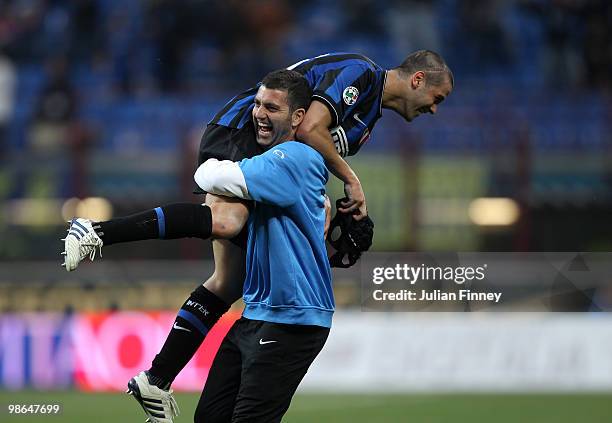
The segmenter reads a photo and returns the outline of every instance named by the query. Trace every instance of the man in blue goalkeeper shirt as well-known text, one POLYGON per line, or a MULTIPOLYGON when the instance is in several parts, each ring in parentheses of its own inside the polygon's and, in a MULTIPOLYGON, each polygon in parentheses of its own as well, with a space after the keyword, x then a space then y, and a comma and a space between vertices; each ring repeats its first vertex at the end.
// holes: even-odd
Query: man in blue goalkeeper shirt
POLYGON ((255 125, 271 125, 270 136, 259 140, 269 149, 263 154, 237 162, 209 159, 198 168, 195 175, 196 183, 206 192, 255 202, 249 217, 245 280, 243 290, 245 306, 242 318, 236 322, 224 340, 214 361, 195 416, 195 422, 279 422, 289 406, 292 396, 308 368, 325 343, 331 324, 334 305, 329 264, 323 235, 325 223, 325 185, 329 177, 323 157, 314 149, 302 143, 294 141, 296 129, 303 119, 310 100, 311 90, 306 80, 296 71, 282 70, 266 75, 256 94, 252 116, 255 125))
MULTIPOLYGON (((290 67, 305 77, 313 91, 310 105, 296 133, 296 138, 317 150, 324 158, 329 169, 345 183, 345 191, 350 199, 340 210, 360 217, 366 214, 365 200, 359 179, 342 158, 347 155, 356 154, 369 137, 384 108, 391 109, 410 121, 422 114, 436 112, 438 106, 451 92, 454 84, 452 73, 440 55, 430 51, 418 51, 411 54, 397 67, 386 71, 363 55, 346 53, 332 53, 305 60, 290 67)), ((173 239, 183 237, 213 238, 215 272, 204 284, 197 287, 183 305, 165 343, 148 372, 137 377, 139 384, 150 391, 152 397, 164 399, 172 381, 193 355, 212 326, 239 296, 244 278, 244 249, 239 243, 227 241, 239 234, 249 215, 249 209, 244 201, 208 194, 205 205, 184 203, 167 205, 130 216, 103 222, 92 222, 85 219, 74 219, 65 242, 66 269, 72 271, 86 257, 93 259, 97 248, 117 243, 148 239, 173 239)), ((237 160, 252 157, 263 152, 276 128, 271 122, 253 122, 250 116, 254 107, 253 101, 258 86, 235 97, 211 120, 202 138, 199 157, 199 164, 210 158, 237 160)))

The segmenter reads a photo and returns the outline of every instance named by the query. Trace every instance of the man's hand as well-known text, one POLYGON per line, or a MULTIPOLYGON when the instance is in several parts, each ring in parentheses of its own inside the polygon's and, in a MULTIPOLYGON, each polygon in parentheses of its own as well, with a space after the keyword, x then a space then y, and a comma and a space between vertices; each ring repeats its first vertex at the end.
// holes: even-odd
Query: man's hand
MULTIPOLYGON (((372 244, 374 224, 372 220, 367 216, 357 222, 352 216, 345 213, 337 212, 331 222, 327 239, 328 243, 337 251, 329 258, 331 267, 335 267, 348 268, 355 264, 360 257, 362 253, 368 250, 372 244), (333 232, 338 227, 339 231, 333 232)), ((339 208, 340 204, 345 199, 336 201, 337 208, 339 208)))
POLYGON ((360 220, 367 216, 367 210, 365 196, 360 182, 356 177, 352 183, 345 183, 344 190, 347 198, 340 202, 338 210, 343 213, 352 213, 355 220, 360 220))

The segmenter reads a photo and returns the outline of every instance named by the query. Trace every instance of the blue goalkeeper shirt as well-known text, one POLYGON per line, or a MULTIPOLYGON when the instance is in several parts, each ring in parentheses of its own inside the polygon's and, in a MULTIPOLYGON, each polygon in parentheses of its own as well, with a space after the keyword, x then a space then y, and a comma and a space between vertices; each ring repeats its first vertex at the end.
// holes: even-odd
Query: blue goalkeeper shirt
POLYGON ((328 173, 322 157, 317 151, 302 143, 291 141, 277 145, 261 155, 240 161, 239 166, 244 176, 249 195, 256 202, 249 218, 246 269, 243 297, 245 304, 244 317, 268 322, 331 327, 332 315, 335 307, 331 283, 331 273, 323 235, 325 220, 325 185, 328 179, 328 173))

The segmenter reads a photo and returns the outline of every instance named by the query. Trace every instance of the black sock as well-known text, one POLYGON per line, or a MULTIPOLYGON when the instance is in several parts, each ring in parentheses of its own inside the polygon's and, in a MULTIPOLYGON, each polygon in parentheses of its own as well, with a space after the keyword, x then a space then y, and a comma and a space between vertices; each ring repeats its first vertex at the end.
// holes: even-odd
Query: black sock
POLYGON ((153 376, 150 381, 163 389, 167 389, 178 374, 190 360, 202 343, 207 333, 230 307, 217 296, 201 285, 193 291, 179 311, 172 328, 161 350, 154 359, 151 367, 148 372, 153 376))
POLYGON ((211 236, 212 226, 212 217, 210 208, 205 205, 189 203, 177 203, 151 209, 143 212, 102 222, 93 223, 94 229, 105 245, 151 239, 173 239, 191 237, 206 239, 211 236))

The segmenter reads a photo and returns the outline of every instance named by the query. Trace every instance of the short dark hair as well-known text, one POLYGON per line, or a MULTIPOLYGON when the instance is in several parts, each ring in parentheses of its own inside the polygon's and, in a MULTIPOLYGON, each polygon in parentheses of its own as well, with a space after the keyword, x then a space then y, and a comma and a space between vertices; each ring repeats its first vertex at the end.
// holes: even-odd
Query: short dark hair
POLYGON ((270 89, 286 90, 287 94, 290 111, 292 112, 300 108, 308 109, 311 101, 312 94, 312 90, 304 76, 297 71, 284 69, 273 71, 266 75, 262 81, 262 85, 270 89))
POLYGON ((411 54, 396 68, 402 76, 408 77, 418 71, 423 71, 426 75, 426 83, 436 86, 440 85, 448 80, 453 88, 454 84, 454 77, 452 72, 445 62, 441 55, 435 52, 428 50, 420 50, 411 54))

